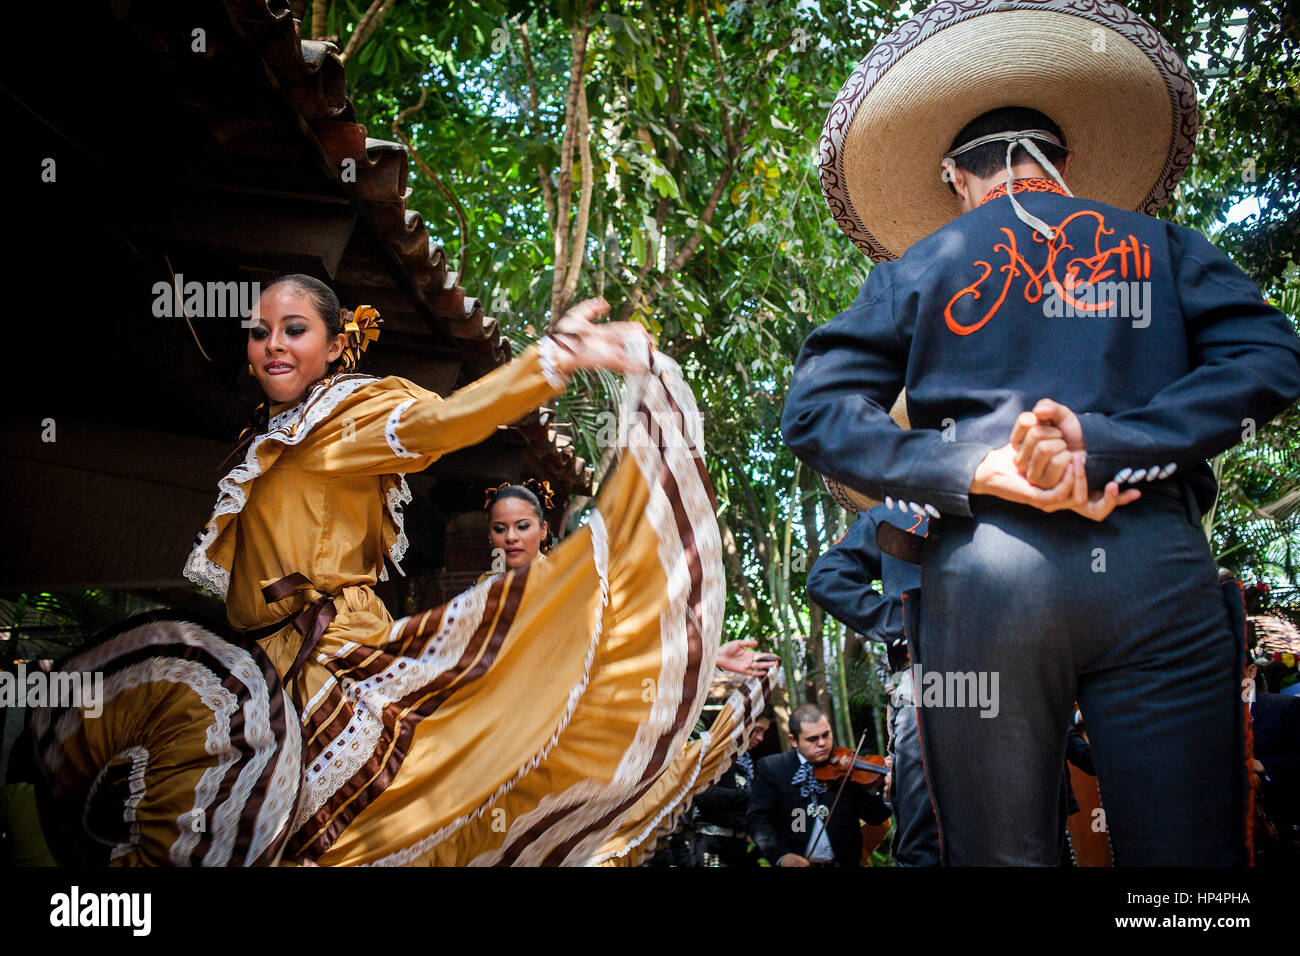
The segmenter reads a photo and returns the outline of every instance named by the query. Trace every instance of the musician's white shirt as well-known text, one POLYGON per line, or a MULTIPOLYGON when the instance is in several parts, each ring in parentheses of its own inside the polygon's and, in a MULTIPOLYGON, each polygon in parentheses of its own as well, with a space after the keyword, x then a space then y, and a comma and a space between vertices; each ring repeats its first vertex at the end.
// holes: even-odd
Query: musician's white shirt
MULTIPOLYGON (((810 835, 804 856, 810 862, 826 863, 833 862, 834 858, 828 835, 825 830, 823 818, 816 815, 809 815, 810 835)), ((801 765, 809 763, 800 752, 796 752, 801 765)))

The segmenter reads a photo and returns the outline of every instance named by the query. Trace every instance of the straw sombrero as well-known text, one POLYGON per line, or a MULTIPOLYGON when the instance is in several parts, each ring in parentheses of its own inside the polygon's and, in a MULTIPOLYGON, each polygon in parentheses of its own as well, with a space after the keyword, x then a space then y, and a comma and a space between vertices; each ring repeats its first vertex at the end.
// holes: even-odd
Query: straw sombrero
POLYGON ((1154 27, 1123 6, 1102 0, 957 0, 938 4, 908 20, 874 46, 845 82, 831 109, 820 140, 819 172, 823 193, 839 226, 871 259, 898 259, 912 244, 947 224, 958 214, 958 203, 942 178, 940 161, 956 136, 971 120, 992 109, 1015 106, 1036 109, 1056 121, 1074 153, 1068 183, 1075 194, 1151 215, 1167 200, 1191 159, 1198 122, 1195 87, 1184 63, 1154 27))
MULTIPOLYGON (((836 480, 823 476, 823 481, 833 500, 843 508, 853 513, 870 510, 881 502, 849 487, 836 480)), ((908 416, 906 390, 900 392, 890 412, 890 416, 903 429, 910 430, 910 422, 908 416)))

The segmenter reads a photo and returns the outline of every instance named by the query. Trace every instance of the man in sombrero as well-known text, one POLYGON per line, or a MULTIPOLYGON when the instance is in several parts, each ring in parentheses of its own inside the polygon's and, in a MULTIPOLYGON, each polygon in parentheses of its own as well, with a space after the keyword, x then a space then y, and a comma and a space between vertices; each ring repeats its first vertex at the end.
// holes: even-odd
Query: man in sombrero
POLYGON ((937 811, 943 861, 950 865, 1055 865, 1065 728, 1076 699, 1087 719, 1115 861, 1121 865, 1231 865, 1245 861, 1245 753, 1242 699, 1243 635, 1233 632, 1199 520, 1217 490, 1206 460, 1234 445, 1300 397, 1300 338, 1249 279, 1200 234, 1150 217, 1171 193, 1192 155, 1197 119, 1194 90, 1185 66, 1155 29, 1123 7, 1101 0, 956 0, 925 10, 881 41, 854 70, 832 108, 820 143, 822 188, 839 225, 877 265, 851 307, 808 337, 795 370, 783 418, 785 441, 812 468, 863 493, 932 518, 921 549, 921 601, 912 644, 912 665, 945 677, 944 692, 917 703, 928 781, 937 811), (996 717, 962 697, 970 678, 998 675, 996 717), (896 427, 886 410, 904 385, 911 431, 896 427))

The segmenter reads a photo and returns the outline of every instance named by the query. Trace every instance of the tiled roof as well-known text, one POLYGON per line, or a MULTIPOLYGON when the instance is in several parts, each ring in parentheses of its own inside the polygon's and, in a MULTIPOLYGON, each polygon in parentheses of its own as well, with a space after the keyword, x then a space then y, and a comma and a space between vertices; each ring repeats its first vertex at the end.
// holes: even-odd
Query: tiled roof
MULTIPOLYGON (((337 169, 349 158, 355 162, 355 182, 348 185, 365 219, 385 242, 409 280, 413 294, 449 330, 462 356, 481 374, 509 361, 513 349, 494 318, 485 314, 480 299, 467 295, 456 272, 448 270, 445 252, 429 235, 420 213, 407 207, 409 158, 404 145, 368 137, 364 126, 357 123, 347 88, 344 66, 333 43, 300 38, 300 29, 285 0, 226 0, 226 6, 239 30, 250 40, 322 149, 331 166, 337 169)), ((593 469, 573 451, 571 440, 548 425, 555 415, 544 408, 518 426, 528 441, 534 459, 577 494, 590 491, 593 469)))
POLYGON ((261 56, 336 169, 348 158, 356 162, 356 177, 350 188, 375 229, 382 234, 433 313, 447 324, 474 364, 491 368, 508 361, 512 348, 493 317, 484 314, 480 300, 466 295, 456 273, 448 270, 444 250, 433 242, 419 213, 408 208, 408 154, 403 145, 366 136, 366 127, 357 123, 347 90, 344 66, 333 43, 302 39, 286 0, 225 0, 230 13, 261 56))

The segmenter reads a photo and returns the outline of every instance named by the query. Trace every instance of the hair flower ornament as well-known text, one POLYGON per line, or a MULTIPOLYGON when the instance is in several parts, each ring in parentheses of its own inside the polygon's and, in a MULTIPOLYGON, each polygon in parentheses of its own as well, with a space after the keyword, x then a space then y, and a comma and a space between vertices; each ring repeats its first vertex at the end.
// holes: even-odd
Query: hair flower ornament
POLYGON ((343 351, 341 366, 343 371, 350 371, 358 365, 369 344, 377 340, 381 330, 382 320, 377 310, 370 305, 359 305, 344 322, 343 331, 347 336, 348 342, 343 351))
POLYGON ((544 510, 551 510, 555 507, 554 498, 555 493, 549 481, 529 478, 521 483, 513 485, 509 482, 503 482, 495 487, 489 487, 485 489, 484 511, 489 511, 497 499, 498 494, 503 490, 509 487, 520 487, 532 493, 538 500, 544 510))
POLYGON ((553 490, 549 481, 530 478, 524 482, 524 486, 533 492, 539 499, 544 508, 549 510, 554 508, 553 490))

